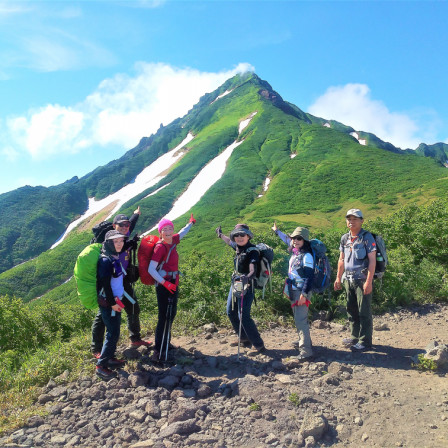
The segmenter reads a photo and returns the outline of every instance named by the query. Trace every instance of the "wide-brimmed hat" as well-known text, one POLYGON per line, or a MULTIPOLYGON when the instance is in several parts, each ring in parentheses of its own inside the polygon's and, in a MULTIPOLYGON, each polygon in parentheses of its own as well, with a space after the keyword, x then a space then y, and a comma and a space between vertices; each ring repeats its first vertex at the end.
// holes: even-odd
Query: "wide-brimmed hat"
POLYGON ((346 217, 350 216, 354 216, 363 219, 363 215, 361 210, 359 209, 351 209, 347 211, 346 216, 346 217))
POLYGON ((249 236, 249 240, 253 238, 253 235, 249 228, 246 224, 237 224, 230 234, 230 239, 234 242, 235 234, 242 233, 243 233, 249 236))
POLYGON ((307 228, 303 227, 297 227, 293 232, 293 233, 288 236, 291 238, 293 238, 298 236, 302 237, 305 241, 309 241, 309 231, 307 228))

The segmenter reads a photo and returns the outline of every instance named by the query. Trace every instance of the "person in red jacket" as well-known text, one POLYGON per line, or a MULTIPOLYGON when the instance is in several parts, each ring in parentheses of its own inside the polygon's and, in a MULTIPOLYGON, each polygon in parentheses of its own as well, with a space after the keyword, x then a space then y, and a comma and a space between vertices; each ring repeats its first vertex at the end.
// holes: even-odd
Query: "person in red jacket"
POLYGON ((160 221, 158 225, 158 229, 161 240, 155 245, 154 250, 148 269, 149 274, 153 277, 156 282, 156 291, 158 306, 158 321, 155 334, 154 352, 152 359, 155 361, 162 361, 163 355, 170 346, 169 341, 168 329, 174 320, 177 310, 179 275, 178 267, 179 257, 176 248, 180 241, 190 230, 192 226, 196 222, 192 213, 188 224, 178 233, 174 233, 174 226, 172 222, 165 218, 160 221), (170 315, 167 315, 170 306, 170 315))

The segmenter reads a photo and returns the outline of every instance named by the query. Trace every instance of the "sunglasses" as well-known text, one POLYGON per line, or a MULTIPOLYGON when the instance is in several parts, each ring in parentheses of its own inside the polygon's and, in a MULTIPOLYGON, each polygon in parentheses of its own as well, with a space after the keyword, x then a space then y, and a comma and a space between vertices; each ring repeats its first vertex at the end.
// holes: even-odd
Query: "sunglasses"
POLYGON ((242 237, 246 236, 246 233, 238 233, 234 234, 234 237, 242 237))
POLYGON ((130 227, 130 223, 118 223, 118 226, 123 227, 130 227))
POLYGON ((301 241, 304 239, 300 236, 296 236, 292 238, 294 240, 301 241))

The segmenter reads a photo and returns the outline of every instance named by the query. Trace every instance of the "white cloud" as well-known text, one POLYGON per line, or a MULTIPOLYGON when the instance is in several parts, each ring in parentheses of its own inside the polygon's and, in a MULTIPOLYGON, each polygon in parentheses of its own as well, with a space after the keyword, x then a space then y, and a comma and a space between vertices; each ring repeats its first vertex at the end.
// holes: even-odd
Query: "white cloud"
POLYGON ((15 149, 27 152, 34 158, 43 158, 64 152, 73 153, 95 146, 120 145, 125 151, 136 145, 140 139, 153 133, 158 129, 161 123, 167 124, 177 118, 186 114, 202 95, 215 89, 235 74, 254 70, 249 64, 240 64, 234 69, 215 73, 205 72, 190 68, 178 68, 165 64, 151 64, 142 62, 135 65, 135 75, 119 74, 112 78, 104 80, 93 93, 80 103, 72 106, 48 105, 37 110, 31 110, 24 116, 9 118, 6 122, 6 134, 2 140, 12 143, 15 149))
POLYGON ((431 111, 415 111, 411 113, 392 112, 382 101, 372 99, 369 87, 364 84, 347 84, 343 86, 332 86, 308 108, 308 113, 327 119, 334 119, 359 131, 371 132, 383 140, 402 148, 416 148, 420 142, 430 140, 435 137, 436 119, 431 111), (423 121, 430 120, 423 128, 423 121))

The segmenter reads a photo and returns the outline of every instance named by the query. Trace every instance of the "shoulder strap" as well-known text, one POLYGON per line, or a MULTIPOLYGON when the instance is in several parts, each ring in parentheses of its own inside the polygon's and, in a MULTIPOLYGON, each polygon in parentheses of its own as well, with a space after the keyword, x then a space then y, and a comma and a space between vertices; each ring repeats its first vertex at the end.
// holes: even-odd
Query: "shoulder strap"
MULTIPOLYGON (((161 270, 164 264, 168 262, 169 260, 170 255, 172 251, 176 246, 176 244, 173 244, 168 251, 166 256, 164 260, 161 262, 157 268, 157 270, 161 270)), ((159 241, 155 244, 162 244, 163 246, 163 242, 161 241, 159 241)))

